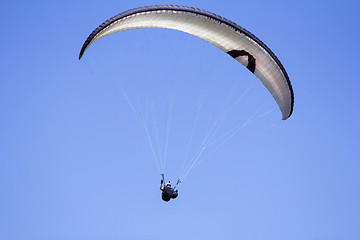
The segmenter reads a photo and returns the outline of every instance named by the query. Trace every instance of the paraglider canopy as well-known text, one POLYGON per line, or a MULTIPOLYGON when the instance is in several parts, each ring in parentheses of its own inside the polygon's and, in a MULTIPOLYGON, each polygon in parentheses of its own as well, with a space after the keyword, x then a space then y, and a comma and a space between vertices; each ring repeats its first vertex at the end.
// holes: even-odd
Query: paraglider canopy
POLYGON ((109 19, 103 23, 91 33, 83 45, 79 55, 79 60, 92 43, 101 38, 113 33, 130 29, 149 28, 164 28, 173 29, 189 33, 206 41, 221 49, 242 64, 262 81, 277 103, 282 113, 282 119, 284 120, 290 117, 293 110, 294 100, 294 96, 291 84, 288 76, 283 66, 280 61, 276 56, 265 44, 252 34, 240 26, 228 20, 213 13, 196 8, 173 5, 156 5, 132 9, 119 14, 109 19))

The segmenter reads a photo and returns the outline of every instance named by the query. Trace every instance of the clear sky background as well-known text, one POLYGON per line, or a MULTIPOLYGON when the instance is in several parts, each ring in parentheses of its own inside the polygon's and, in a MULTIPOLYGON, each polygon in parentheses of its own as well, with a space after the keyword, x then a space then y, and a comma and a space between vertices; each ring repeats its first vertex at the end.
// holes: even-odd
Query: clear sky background
POLYGON ((359 76, 359 4, 355 1, 204 1, 0 1, 1 33, 0 52, 0 239, 77 239, 194 239, 353 240, 360 239, 360 223, 359 76), (295 94, 294 114, 284 122, 275 102, 260 81, 241 65, 215 47, 188 34, 169 30, 150 29, 121 32, 100 40, 91 46, 82 60, 78 60, 79 50, 90 32, 107 19, 127 9, 154 4, 174 4, 192 6, 213 12, 239 24, 260 38, 279 58, 288 72, 295 94), (224 118, 212 140, 220 140, 204 149, 199 166, 192 169, 179 187, 179 198, 166 203, 161 200, 159 188, 160 176, 148 139, 139 118, 146 122, 156 153, 166 154, 166 178, 174 182, 180 176, 186 153, 193 157, 207 132, 225 111, 224 118), (235 131, 233 129, 250 119, 248 126, 235 131), (170 115, 172 123, 167 136, 167 120, 170 115), (235 134, 230 139, 222 136, 232 130, 235 134), (168 115, 171 98, 173 102, 172 114, 168 115), (134 105, 135 112, 124 96, 134 105), (240 102, 235 101, 244 93, 240 102))

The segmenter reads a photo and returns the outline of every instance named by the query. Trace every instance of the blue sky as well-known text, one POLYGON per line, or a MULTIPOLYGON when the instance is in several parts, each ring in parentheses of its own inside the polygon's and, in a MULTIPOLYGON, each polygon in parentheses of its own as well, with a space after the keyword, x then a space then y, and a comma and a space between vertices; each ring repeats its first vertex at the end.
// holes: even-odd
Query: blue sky
POLYGON ((360 239, 360 182, 358 176, 360 168, 358 75, 359 33, 359 5, 354 1, 303 1, 299 2, 277 1, 132 1, 9 1, 0 3, 0 18, 3 24, 0 48, 0 239, 158 239, 162 237, 176 239, 312 239, 317 240, 360 239), (91 46, 82 60, 78 60, 79 50, 90 32, 107 19, 127 9, 154 4, 175 4, 197 7, 220 15, 249 30, 269 46, 282 62, 288 73, 295 92, 294 114, 287 120, 281 121, 281 114, 271 96, 256 78, 242 66, 213 46, 188 34, 169 30, 149 29, 118 33, 100 40, 91 46), (157 143, 157 136, 153 122, 156 118, 160 151, 162 155, 167 144, 166 177, 173 182, 179 177, 186 153, 193 156, 208 131, 224 110, 229 109, 213 140, 220 139, 222 143, 205 149, 211 154, 188 174, 180 186, 178 199, 166 203, 161 200, 159 188, 160 176, 143 126, 125 98, 124 91, 142 119, 146 118, 152 142, 157 143), (255 112, 257 119, 228 139, 221 137, 240 123, 250 118, 255 112), (172 96, 174 100, 169 136, 166 142, 168 113, 172 96), (242 93, 247 93, 234 108, 230 107, 242 93), (196 121, 194 136, 189 147, 190 137, 196 121), (195 122, 199 104, 202 108, 195 122))

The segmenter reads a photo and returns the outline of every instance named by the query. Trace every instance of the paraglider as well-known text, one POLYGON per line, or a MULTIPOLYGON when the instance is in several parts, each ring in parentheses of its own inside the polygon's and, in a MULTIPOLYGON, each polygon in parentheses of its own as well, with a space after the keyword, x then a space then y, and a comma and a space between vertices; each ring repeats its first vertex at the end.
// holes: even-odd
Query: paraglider
POLYGON ((175 190, 175 188, 173 188, 172 189, 171 184, 169 180, 166 184, 164 184, 164 180, 162 178, 161 182, 160 189, 162 192, 162 200, 166 202, 170 201, 171 199, 175 199, 178 195, 178 190, 175 190))
MULTIPOLYGON (((235 23, 213 13, 203 10, 191 7, 172 5, 154 5, 152 6, 140 7, 123 12, 105 21, 90 34, 84 43, 79 54, 79 59, 81 59, 86 51, 93 43, 99 39, 114 33, 131 29, 152 28, 162 28, 178 30, 198 37, 210 43, 223 51, 242 64, 261 81, 274 98, 282 114, 282 119, 286 120, 292 115, 294 103, 294 95, 291 83, 287 73, 281 62, 276 56, 261 40, 245 29, 235 23)), ((170 182, 164 184, 164 175, 162 174, 160 189, 162 192, 162 199, 167 202, 178 197, 178 191, 176 187, 180 182, 180 178, 173 189, 170 182)), ((143 127, 147 130, 146 126, 143 127)))

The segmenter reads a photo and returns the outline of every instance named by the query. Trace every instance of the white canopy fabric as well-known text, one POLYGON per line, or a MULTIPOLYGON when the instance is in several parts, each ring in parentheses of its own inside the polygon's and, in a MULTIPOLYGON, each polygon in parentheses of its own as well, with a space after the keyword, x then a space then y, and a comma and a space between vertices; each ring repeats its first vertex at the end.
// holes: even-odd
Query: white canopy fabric
POLYGON ((293 110, 294 100, 294 96, 291 84, 288 76, 282 64, 272 51, 261 41, 247 30, 232 22, 215 14, 202 10, 190 7, 171 5, 156 5, 144 7, 136 8, 119 14, 106 21, 93 31, 86 40, 81 50, 79 60, 91 44, 97 40, 110 34, 131 29, 148 28, 163 28, 179 30, 196 36, 212 44, 227 53, 246 67, 255 75, 258 77, 275 99, 282 113, 282 119, 284 120, 290 117, 293 110))

